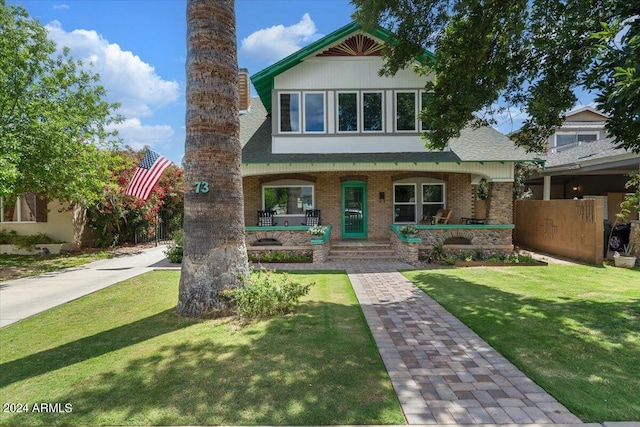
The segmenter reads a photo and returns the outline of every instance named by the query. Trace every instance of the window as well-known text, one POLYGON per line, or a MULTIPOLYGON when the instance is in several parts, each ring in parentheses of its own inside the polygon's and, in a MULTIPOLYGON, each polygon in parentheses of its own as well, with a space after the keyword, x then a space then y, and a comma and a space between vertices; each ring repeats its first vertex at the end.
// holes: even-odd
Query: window
POLYGON ((324 100, 325 98, 324 93, 304 93, 304 132, 325 132, 325 104, 324 100))
MULTIPOLYGON (((433 93, 424 91, 421 91, 420 102, 419 111, 422 111, 429 102, 432 97, 433 97, 433 93)), ((431 129, 429 123, 420 120, 420 127, 421 131, 427 131, 431 129)))
POLYGON ((444 209, 445 207, 444 200, 445 202, 444 184, 422 184, 422 216, 435 216, 438 209, 444 209))
POLYGON ((313 193, 314 188, 310 185, 296 185, 284 186, 263 186, 263 209, 275 211, 276 215, 299 215, 304 214, 307 209, 314 209, 313 193))
POLYGON ((300 95, 297 93, 280 93, 279 98, 280 132, 289 132, 296 133, 300 132, 300 95))
POLYGON ((558 147, 571 144, 576 144, 579 142, 584 142, 595 141, 599 135, 596 133, 557 133, 556 136, 556 146, 558 147))
POLYGON ((413 92, 396 92, 396 131, 416 131, 417 127, 416 125, 417 117, 416 109, 417 107, 416 102, 417 100, 416 93, 412 91, 413 92))
POLYGON ((399 223, 408 222, 416 222, 415 213, 416 215, 416 184, 394 184, 394 206, 395 222, 399 223))
POLYGON ((337 109, 338 119, 338 132, 357 132, 359 129, 358 110, 359 112, 358 97, 358 93, 354 92, 338 93, 338 105, 337 109))
POLYGON ((0 200, 0 222, 46 222, 47 218, 46 201, 37 197, 34 193, 27 193, 13 201, 8 201, 0 200))
POLYGON ((369 132, 383 132, 383 96, 382 92, 362 92, 363 116, 363 130, 369 132))

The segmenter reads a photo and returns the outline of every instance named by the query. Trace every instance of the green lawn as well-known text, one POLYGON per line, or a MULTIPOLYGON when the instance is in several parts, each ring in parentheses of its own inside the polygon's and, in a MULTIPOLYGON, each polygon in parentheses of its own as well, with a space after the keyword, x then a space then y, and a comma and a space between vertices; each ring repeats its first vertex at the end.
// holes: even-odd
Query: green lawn
POLYGON ((29 405, 31 411, 35 403, 60 403, 58 409, 72 408, 70 413, 0 413, 0 425, 309 425, 332 424, 404 424, 404 418, 368 328, 346 276, 341 273, 295 274, 296 279, 317 283, 293 315, 260 321, 241 328, 229 321, 196 321, 180 318, 175 313, 179 273, 162 271, 140 276, 0 330, 0 393, 2 401, 29 405))
POLYGON ((456 269, 404 272, 406 276, 453 314, 465 323, 585 422, 640 420, 640 271, 609 267, 575 266, 550 266, 546 267, 521 267, 456 269))
POLYGON ((98 260, 107 258, 111 255, 109 251, 94 251, 73 253, 58 255, 14 255, 0 254, 0 281, 20 278, 77 266, 98 260))

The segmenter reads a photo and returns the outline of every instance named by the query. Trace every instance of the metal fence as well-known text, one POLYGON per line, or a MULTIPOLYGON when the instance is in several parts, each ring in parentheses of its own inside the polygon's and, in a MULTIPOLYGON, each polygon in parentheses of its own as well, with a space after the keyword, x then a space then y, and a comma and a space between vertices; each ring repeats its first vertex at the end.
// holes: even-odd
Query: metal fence
POLYGON ((180 228, 180 224, 176 223, 179 217, 173 211, 161 210, 158 215, 158 223, 155 225, 153 234, 148 233, 149 228, 154 224, 147 222, 138 227, 134 236, 134 244, 142 244, 153 243, 157 246, 164 243, 171 241, 173 232, 180 228))

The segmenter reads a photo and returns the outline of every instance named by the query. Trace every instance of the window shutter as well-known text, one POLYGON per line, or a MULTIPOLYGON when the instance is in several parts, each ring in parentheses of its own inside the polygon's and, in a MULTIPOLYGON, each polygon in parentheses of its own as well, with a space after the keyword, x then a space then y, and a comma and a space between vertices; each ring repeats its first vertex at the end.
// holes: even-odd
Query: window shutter
POLYGON ((48 201, 39 197, 36 197, 36 210, 35 208, 36 216, 36 222, 47 222, 48 218, 48 208, 47 210, 48 201))

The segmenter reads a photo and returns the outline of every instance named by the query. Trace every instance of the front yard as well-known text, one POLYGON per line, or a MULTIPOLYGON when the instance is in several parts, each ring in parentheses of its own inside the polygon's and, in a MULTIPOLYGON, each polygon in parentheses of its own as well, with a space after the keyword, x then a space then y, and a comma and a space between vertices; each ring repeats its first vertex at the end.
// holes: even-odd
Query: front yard
POLYGON ((455 269, 415 271, 404 272, 406 276, 472 329, 585 422, 621 421, 640 420, 640 297, 640 269, 631 270, 609 267, 551 265, 543 268, 525 267, 455 269))
POLYGON ((175 315, 179 272, 157 271, 135 278, 1 329, 0 390, 3 402, 28 405, 29 413, 0 413, 0 425, 68 425, 81 426, 104 425, 311 425, 334 424, 404 424, 404 418, 388 377, 347 278, 343 273, 296 274, 296 280, 317 283, 293 315, 265 320, 241 327, 228 320, 208 321, 187 320, 175 315), (35 403, 58 404, 59 413, 33 412, 35 403))

